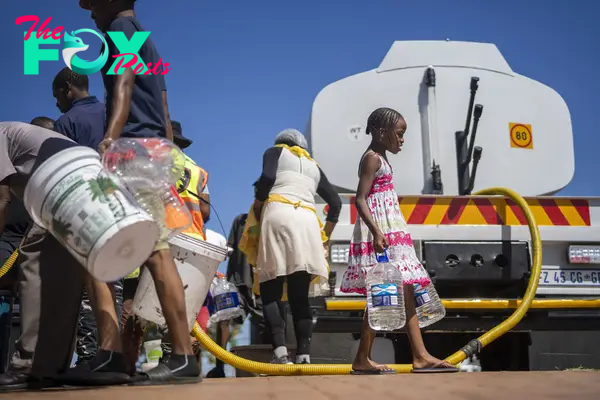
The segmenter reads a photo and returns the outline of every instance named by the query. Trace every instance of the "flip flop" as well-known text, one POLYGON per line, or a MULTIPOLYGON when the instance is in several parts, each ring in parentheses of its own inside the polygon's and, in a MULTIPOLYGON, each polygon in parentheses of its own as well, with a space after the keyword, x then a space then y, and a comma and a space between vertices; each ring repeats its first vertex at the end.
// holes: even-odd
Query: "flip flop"
POLYGON ((385 368, 383 369, 379 369, 357 370, 353 370, 349 373, 352 375, 388 375, 397 374, 397 372, 393 369, 389 368, 385 368))
POLYGON ((454 373, 459 372, 459 369, 454 367, 445 367, 441 366, 446 363, 444 362, 443 362, 433 367, 415 368, 412 369, 411 373, 454 373))
POLYGON ((199 383, 203 380, 201 376, 187 377, 180 377, 174 376, 171 370, 164 364, 159 364, 158 366, 144 373, 141 373, 135 376, 129 386, 144 386, 167 385, 171 385, 190 384, 199 383))

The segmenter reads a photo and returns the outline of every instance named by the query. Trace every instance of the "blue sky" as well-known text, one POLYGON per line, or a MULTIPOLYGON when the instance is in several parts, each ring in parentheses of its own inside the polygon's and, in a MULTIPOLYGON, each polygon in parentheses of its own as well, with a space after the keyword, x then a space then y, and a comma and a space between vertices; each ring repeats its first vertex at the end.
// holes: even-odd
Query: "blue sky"
MULTIPOLYGON (((233 216, 248 210, 252 197, 252 183, 260 172, 262 153, 282 128, 293 127, 304 130, 313 100, 321 88, 344 77, 377 67, 394 40, 442 40, 446 39, 495 43, 515 71, 544 83, 558 91, 570 107, 575 137, 576 172, 574 179, 561 195, 600 195, 596 174, 598 167, 597 95, 600 91, 600 78, 596 68, 600 63, 600 26, 597 22, 600 3, 590 0, 571 2, 559 0, 492 0, 482 1, 452 0, 409 1, 389 0, 305 0, 301 2, 266 0, 252 1, 140 0, 137 7, 138 17, 151 36, 162 56, 174 69, 166 76, 172 117, 182 123, 185 134, 196 142, 187 152, 210 173, 211 198, 228 232, 233 216)), ((23 76, 23 27, 13 24, 18 15, 36 14, 43 20, 52 15, 51 28, 61 25, 70 30, 95 27, 87 11, 79 9, 77 0, 46 1, 29 0, 20 2, 3 2, 0 15, 0 42, 5 54, 1 63, 3 82, 0 100, 0 120, 28 121, 38 115, 58 117, 51 91, 52 77, 65 65, 61 62, 42 62, 39 76, 23 76)), ((102 99, 104 93, 100 74, 91 76, 91 92, 102 99)), ((214 216, 208 227, 221 231, 214 216)))

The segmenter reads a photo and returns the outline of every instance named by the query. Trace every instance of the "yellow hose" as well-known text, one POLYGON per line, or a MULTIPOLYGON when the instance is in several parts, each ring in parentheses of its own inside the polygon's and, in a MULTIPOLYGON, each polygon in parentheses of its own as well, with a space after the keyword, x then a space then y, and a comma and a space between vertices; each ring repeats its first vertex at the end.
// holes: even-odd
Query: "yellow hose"
POLYGON ((0 278, 1 278, 11 269, 18 257, 18 250, 17 248, 12 254, 6 261, 2 267, 0 269, 0 278))
MULTIPOLYGON (((457 352, 446 359, 450 363, 455 365, 461 362, 471 355, 478 352, 484 347, 498 338, 514 327, 523 317, 531 304, 536 292, 541 271, 542 255, 541 241, 538 227, 526 201, 519 195, 510 189, 502 188, 491 188, 476 193, 476 195, 504 195, 517 203, 526 217, 532 239, 533 266, 527 289, 521 302, 512 315, 500 324, 473 341, 457 352)), ((235 368, 254 373, 273 375, 345 375, 351 372, 351 364, 309 364, 297 365, 293 364, 287 365, 274 364, 251 361, 232 354, 215 343, 201 328, 197 322, 192 331, 193 335, 206 350, 223 362, 235 368)), ((408 373, 412 371, 412 364, 393 364, 388 366, 400 373, 408 373)))
POLYGON ((531 273, 527 288, 523 297, 522 301, 514 312, 504 321, 464 347, 446 359, 449 363, 456 364, 460 363, 468 357, 478 352, 484 347, 503 335, 519 323, 529 308, 535 296, 537 289, 541 272, 542 260, 542 244, 539 229, 532 213, 527 203, 522 197, 512 190, 504 188, 489 188, 476 193, 476 195, 504 195, 510 198, 517 203, 522 210, 527 222, 532 240, 532 248, 533 260, 531 273))

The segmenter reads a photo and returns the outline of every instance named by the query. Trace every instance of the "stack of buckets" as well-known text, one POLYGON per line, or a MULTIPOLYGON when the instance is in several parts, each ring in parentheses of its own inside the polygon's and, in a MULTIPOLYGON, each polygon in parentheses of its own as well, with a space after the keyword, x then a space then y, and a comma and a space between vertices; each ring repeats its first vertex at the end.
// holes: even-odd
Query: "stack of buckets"
MULTIPOLYGON (((179 234, 169 241, 172 253, 184 286, 188 326, 191 331, 196 321, 197 316, 202 306, 219 265, 227 256, 227 248, 205 241, 199 240, 184 234, 179 234)), ((145 268, 140 277, 140 281, 132 305, 132 309, 135 314, 144 319, 160 325, 166 324, 160 305, 153 280, 149 271, 145 268)))

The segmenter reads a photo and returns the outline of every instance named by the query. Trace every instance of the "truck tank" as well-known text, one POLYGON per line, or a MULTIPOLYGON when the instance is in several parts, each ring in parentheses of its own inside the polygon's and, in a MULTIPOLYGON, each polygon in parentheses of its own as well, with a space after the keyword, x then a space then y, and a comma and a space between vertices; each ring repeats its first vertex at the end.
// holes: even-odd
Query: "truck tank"
MULTIPOLYGON (((472 190, 498 186, 509 187, 524 196, 551 195, 565 187, 572 179, 574 172, 573 135, 569 110, 561 96, 548 86, 514 72, 494 44, 442 41, 395 41, 378 68, 342 79, 323 88, 314 101, 307 131, 312 154, 333 184, 342 192, 354 192, 358 182, 358 161, 372 139, 365 132, 367 117, 378 107, 391 107, 402 113, 408 125, 402 153, 389 159, 395 171, 396 189, 400 195, 437 194, 451 195, 468 193, 469 169, 461 173, 461 167, 469 156, 468 147, 481 147, 483 151, 472 190), (457 144, 457 131, 471 131, 463 144, 457 144), (435 183, 434 165, 439 169, 443 190, 435 183), (474 90, 473 108, 468 107, 474 90), (470 108, 474 118, 467 118, 470 108), (479 109, 482 114, 476 124, 479 109), (476 129, 475 140, 470 143, 476 129), (344 156, 332 156, 334 152, 344 156)), ((478 151, 470 151, 476 158, 478 151)))

